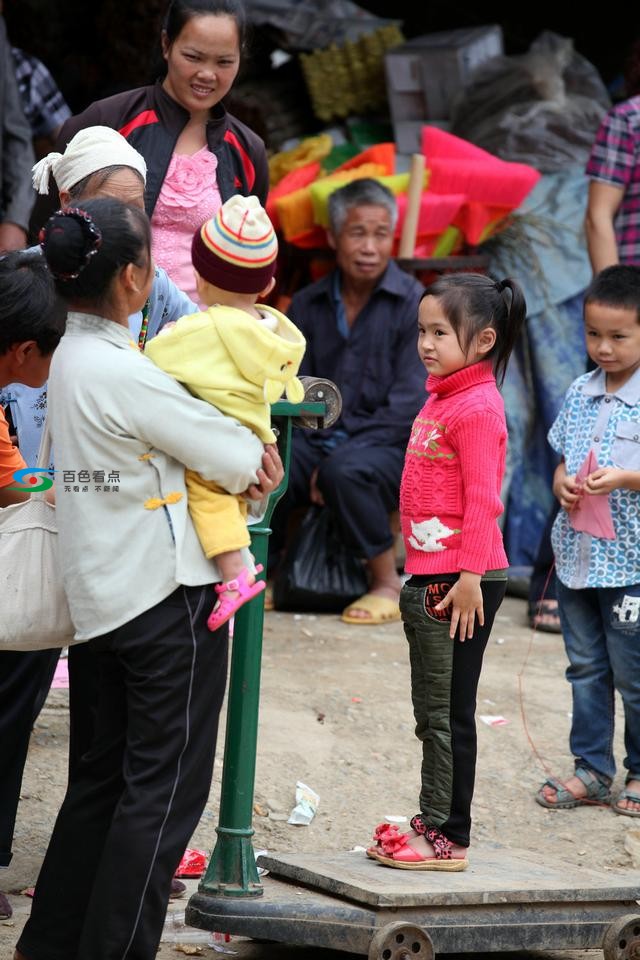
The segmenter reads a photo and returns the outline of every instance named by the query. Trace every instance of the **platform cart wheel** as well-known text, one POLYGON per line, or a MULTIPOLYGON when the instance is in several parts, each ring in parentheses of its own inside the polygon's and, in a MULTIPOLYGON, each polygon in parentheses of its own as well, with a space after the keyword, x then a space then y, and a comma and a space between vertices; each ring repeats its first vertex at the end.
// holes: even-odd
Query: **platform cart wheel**
POLYGON ((640 915, 623 915, 614 922, 610 924, 605 933, 603 940, 603 946, 604 960, 640 960, 640 915))
POLYGON ((434 956, 433 944, 427 932, 420 927, 402 922, 394 922, 383 927, 376 932, 370 944, 368 955, 368 960, 433 960, 434 956))

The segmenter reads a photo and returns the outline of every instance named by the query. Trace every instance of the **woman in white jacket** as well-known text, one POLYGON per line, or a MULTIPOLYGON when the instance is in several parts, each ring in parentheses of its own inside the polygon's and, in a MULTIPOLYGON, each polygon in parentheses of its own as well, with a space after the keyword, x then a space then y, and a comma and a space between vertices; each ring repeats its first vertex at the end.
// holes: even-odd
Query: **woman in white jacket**
POLYGON ((128 317, 146 301, 153 276, 148 219, 142 211, 113 199, 98 199, 54 215, 45 228, 41 246, 69 311, 66 332, 52 362, 49 383, 49 414, 56 461, 55 479, 60 549, 67 593, 78 640, 86 640, 100 669, 95 735, 70 781, 37 884, 32 913, 19 940, 17 958, 63 960, 71 957, 153 959, 158 947, 172 875, 198 821, 209 794, 220 708, 226 683, 227 627, 211 634, 206 625, 211 585, 220 579, 214 563, 204 556, 188 514, 184 477, 185 466, 239 494, 258 482, 265 449, 253 433, 193 396, 140 353, 129 332, 128 317))

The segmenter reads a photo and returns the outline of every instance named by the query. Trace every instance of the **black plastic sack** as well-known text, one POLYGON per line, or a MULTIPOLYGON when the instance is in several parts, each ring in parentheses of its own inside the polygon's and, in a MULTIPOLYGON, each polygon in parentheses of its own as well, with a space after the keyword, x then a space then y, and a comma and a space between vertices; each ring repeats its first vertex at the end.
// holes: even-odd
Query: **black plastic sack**
POLYGON ((327 613, 340 612, 350 603, 366 593, 368 584, 365 567, 362 561, 352 555, 339 540, 334 531, 331 515, 328 509, 312 505, 307 511, 287 552, 281 568, 274 581, 273 595, 274 607, 278 610, 327 613))

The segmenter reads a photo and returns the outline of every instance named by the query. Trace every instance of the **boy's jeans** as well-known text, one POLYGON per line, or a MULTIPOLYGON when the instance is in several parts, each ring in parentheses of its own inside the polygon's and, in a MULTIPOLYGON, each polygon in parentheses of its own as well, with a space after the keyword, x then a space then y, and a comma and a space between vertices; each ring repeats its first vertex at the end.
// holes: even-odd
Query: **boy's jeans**
POLYGON ((640 779, 640 585, 611 588, 570 589, 558 582, 559 611, 567 655, 570 662, 566 675, 573 688, 573 714, 570 738, 570 748, 578 766, 586 767, 612 780, 617 770, 613 754, 614 720, 615 714, 614 691, 618 689, 624 706, 625 726, 624 740, 626 754, 624 765, 628 772, 627 779, 640 779))

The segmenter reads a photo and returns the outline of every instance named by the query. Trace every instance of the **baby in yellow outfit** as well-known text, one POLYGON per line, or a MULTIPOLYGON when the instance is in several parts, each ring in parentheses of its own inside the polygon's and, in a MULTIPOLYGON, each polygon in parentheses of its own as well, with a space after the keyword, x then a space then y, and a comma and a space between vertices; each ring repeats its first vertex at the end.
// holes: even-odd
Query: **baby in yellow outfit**
MULTIPOLYGON (((265 444, 276 442, 271 426, 270 404, 281 398, 284 389, 292 402, 301 402, 304 390, 296 375, 305 351, 305 339, 295 325, 276 309, 256 302, 272 290, 278 245, 273 225, 256 197, 233 196, 193 235, 192 254, 199 297, 209 308, 166 325, 146 346, 145 355, 188 388, 192 394, 215 405, 222 413, 234 417, 255 432, 265 444)), ((223 582, 215 588, 219 598, 208 620, 209 629, 216 630, 243 604, 265 587, 244 565, 240 550, 251 543, 246 523, 247 507, 242 497, 231 494, 189 470, 186 479, 191 518, 207 557, 215 557, 223 582)))

